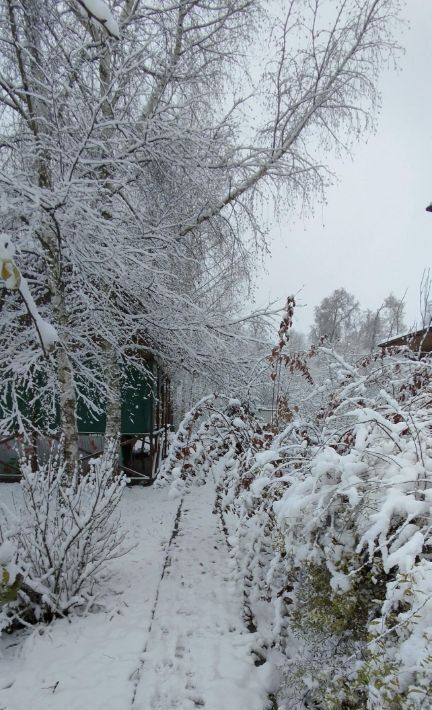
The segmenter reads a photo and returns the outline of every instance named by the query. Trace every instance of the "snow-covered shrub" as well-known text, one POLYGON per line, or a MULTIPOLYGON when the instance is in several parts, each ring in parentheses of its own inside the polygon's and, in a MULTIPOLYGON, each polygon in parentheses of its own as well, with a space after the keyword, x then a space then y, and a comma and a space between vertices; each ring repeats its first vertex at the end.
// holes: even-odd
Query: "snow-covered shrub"
POLYGON ((326 405, 314 422, 292 421, 284 432, 274 438, 268 451, 257 455, 248 473, 243 473, 243 492, 229 507, 239 516, 235 550, 263 642, 282 651, 284 680, 279 695, 288 708, 311 706, 322 708, 367 708, 432 707, 428 693, 431 682, 432 568, 430 557, 432 514, 432 361, 404 353, 369 358, 355 367, 345 363, 337 354, 323 347, 320 352, 336 365, 335 385, 328 388, 326 405))
MULTIPOLYGON (((246 458, 248 462, 252 460, 254 451, 265 445, 262 428, 253 415, 236 399, 230 399, 221 395, 208 395, 200 400, 185 416, 173 440, 167 457, 163 463, 156 484, 157 486, 170 485, 172 495, 179 495, 192 484, 204 483, 213 466, 223 459, 223 465, 219 466, 219 470, 224 476, 236 460, 246 458)), ((234 475, 230 477, 238 487, 238 476, 234 475)), ((247 468, 248 464, 243 463, 241 469, 247 468)))
POLYGON ((61 453, 52 453, 48 461, 33 472, 29 461, 21 460, 21 495, 12 511, 2 506, 2 518, 0 522, 0 550, 9 550, 7 563, 13 567, 8 571, 19 583, 14 588, 16 598, 6 600, 1 610, 3 627, 15 622, 24 623, 66 614, 76 607, 91 607, 95 600, 96 586, 107 561, 124 553, 122 546, 124 535, 121 530, 117 510, 125 482, 123 478, 113 476, 113 451, 107 451, 101 458, 91 461, 88 472, 70 478, 66 473, 61 453))
POLYGON ((202 417, 207 415, 208 408, 215 399, 217 395, 207 395, 200 400, 184 417, 176 433, 172 439, 167 456, 161 465, 155 487, 171 485, 171 496, 180 495, 191 480, 194 479, 197 484, 200 480, 202 472, 199 464, 204 462, 200 460, 201 446, 197 431, 202 417))

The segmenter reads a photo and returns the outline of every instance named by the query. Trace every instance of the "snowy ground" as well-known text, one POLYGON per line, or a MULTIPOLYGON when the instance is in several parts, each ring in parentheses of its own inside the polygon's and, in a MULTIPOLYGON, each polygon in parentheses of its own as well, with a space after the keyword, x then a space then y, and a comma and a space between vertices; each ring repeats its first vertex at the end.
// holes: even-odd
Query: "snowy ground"
MULTIPOLYGON (((0 639, 0 710, 193 710, 198 707, 208 710, 264 710, 266 703, 267 666, 255 667, 251 650, 255 639, 245 628, 242 618, 241 595, 232 580, 234 576, 225 541, 218 525, 218 517, 212 514, 214 487, 211 483, 191 491, 182 502, 170 500, 166 490, 134 488, 126 490, 121 518, 129 531, 129 542, 137 546, 124 557, 111 563, 108 591, 104 598, 105 610, 82 617, 55 621, 51 625, 0 639)), ((0 487, 2 501, 18 489, 11 485, 0 487)))

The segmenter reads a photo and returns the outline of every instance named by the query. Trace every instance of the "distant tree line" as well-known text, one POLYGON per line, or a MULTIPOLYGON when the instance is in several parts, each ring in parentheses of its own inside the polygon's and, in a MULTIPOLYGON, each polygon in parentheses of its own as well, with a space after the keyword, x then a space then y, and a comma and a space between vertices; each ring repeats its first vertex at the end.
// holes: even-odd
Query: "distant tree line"
POLYGON ((313 342, 319 340, 323 335, 331 343, 339 343, 342 348, 360 352, 372 352, 378 344, 406 330, 404 299, 397 297, 391 292, 376 309, 362 309, 356 297, 344 288, 338 288, 322 300, 320 304, 315 307, 314 322, 310 334, 310 338, 313 342))

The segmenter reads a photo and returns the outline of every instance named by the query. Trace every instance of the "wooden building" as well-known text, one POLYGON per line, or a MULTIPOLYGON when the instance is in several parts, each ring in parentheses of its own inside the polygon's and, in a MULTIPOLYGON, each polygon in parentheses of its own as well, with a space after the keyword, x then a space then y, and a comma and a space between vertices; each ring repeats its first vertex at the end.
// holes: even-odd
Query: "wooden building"
POLYGON ((432 326, 409 332, 405 334, 395 336, 379 344, 379 347, 385 348, 398 347, 407 347, 414 352, 418 352, 419 354, 432 352, 432 326))
MULTIPOLYGON (((120 466, 132 483, 140 483, 148 486, 154 481, 161 459, 167 454, 168 436, 172 423, 171 382, 154 359, 149 359, 146 363, 147 376, 141 369, 129 367, 124 375, 121 396, 120 466)), ((41 458, 47 455, 54 441, 58 439, 58 435, 49 434, 34 436, 30 446, 25 446, 23 436, 12 433, 0 439, 0 482, 19 481, 18 450, 23 450, 29 454, 36 450, 41 458)), ((80 454, 83 463, 103 452, 106 420, 102 405, 100 416, 95 416, 86 405, 84 399, 78 396, 77 411, 77 420, 80 454)), ((29 419, 35 423, 40 431, 44 430, 43 422, 46 415, 34 406, 29 416, 28 403, 24 395, 20 404, 29 419)), ((58 411, 54 417, 58 428, 60 420, 58 411)))

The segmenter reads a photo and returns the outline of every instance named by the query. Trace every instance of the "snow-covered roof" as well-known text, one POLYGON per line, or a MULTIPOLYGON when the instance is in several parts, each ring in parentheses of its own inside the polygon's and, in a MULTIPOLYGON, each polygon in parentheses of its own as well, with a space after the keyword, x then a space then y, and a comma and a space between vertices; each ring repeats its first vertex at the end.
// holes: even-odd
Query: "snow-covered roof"
POLYGON ((430 326, 416 330, 412 330, 407 332, 398 334, 378 344, 379 347, 386 347, 394 345, 403 344, 409 345, 413 343, 417 347, 418 343, 417 341, 423 337, 428 336, 428 342, 431 338, 430 337, 432 334, 432 324, 430 326))

